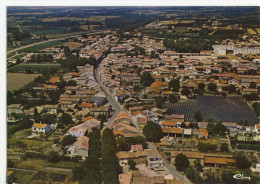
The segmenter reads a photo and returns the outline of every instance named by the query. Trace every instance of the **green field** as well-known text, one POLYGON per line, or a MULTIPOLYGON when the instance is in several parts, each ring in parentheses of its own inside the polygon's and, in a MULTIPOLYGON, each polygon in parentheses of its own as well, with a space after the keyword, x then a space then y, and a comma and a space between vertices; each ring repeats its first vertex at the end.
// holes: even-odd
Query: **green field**
POLYGON ((50 42, 41 44, 27 48, 19 50, 19 52, 36 52, 43 49, 50 47, 52 47, 63 44, 65 42, 61 41, 52 41, 50 42))
POLYGON ((26 84, 34 80, 34 78, 39 77, 37 76, 41 76, 41 74, 30 74, 14 73, 7 73, 7 89, 11 91, 14 90, 16 90, 22 87, 26 84))
POLYGON ((16 65, 10 68, 9 72, 16 73, 16 72, 29 73, 38 73, 53 72, 61 67, 60 66, 59 64, 52 64, 48 63, 44 64, 30 63, 22 63, 17 65, 16 65))

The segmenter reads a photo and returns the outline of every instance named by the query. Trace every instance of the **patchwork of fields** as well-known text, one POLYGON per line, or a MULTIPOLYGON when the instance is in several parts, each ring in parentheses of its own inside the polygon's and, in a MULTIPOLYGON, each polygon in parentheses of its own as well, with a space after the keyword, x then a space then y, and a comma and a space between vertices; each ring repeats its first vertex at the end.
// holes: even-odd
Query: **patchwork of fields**
POLYGON ((172 104, 170 106, 176 114, 185 114, 185 121, 194 121, 193 114, 196 110, 200 110, 204 121, 206 121, 210 119, 219 120, 229 122, 236 122, 238 123, 244 120, 249 122, 250 125, 252 125, 259 122, 259 119, 254 115, 252 111, 242 98, 226 98, 214 96, 198 96, 196 102, 191 102, 172 104))
POLYGON ((26 84, 34 80, 34 78, 39 77, 37 76, 41 76, 41 74, 30 74, 14 73, 7 73, 7 89, 11 91, 14 90, 16 90, 22 87, 26 84))

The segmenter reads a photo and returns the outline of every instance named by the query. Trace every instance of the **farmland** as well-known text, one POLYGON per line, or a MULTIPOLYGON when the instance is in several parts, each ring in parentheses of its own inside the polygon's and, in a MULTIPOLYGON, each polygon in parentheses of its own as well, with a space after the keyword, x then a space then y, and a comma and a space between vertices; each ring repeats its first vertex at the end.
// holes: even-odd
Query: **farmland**
POLYGON ((176 114, 185 114, 185 121, 194 121, 193 114, 196 110, 200 110, 204 121, 206 121, 210 119, 231 122, 235 122, 239 123, 239 122, 243 121, 243 119, 247 121, 252 125, 258 122, 259 120, 255 116, 252 111, 246 103, 240 98, 226 98, 214 96, 198 96, 197 100, 195 102, 191 102, 179 103, 170 105, 170 106, 176 114))
POLYGON ((31 47, 20 50, 18 51, 23 52, 36 52, 45 48, 52 47, 57 46, 55 45, 59 45, 65 42, 59 41, 53 41, 51 42, 41 44, 31 47))
POLYGON ((76 42, 67 42, 62 45, 67 46, 73 49, 77 48, 83 45, 82 43, 76 42))
POLYGON ((252 35, 256 34, 256 33, 253 29, 249 28, 247 28, 247 32, 252 35))
POLYGON ((51 64, 47 63, 45 64, 29 63, 21 63, 23 64, 19 64, 12 67, 9 71, 12 72, 17 72, 34 73, 40 73, 49 72, 53 72, 59 68, 61 66, 58 64, 51 64))
POLYGON ((29 74, 13 73, 8 73, 7 76, 7 89, 13 91, 11 90, 15 90, 18 89, 22 87, 26 84, 34 80, 34 78, 39 77, 37 76, 41 76, 41 74, 29 74))

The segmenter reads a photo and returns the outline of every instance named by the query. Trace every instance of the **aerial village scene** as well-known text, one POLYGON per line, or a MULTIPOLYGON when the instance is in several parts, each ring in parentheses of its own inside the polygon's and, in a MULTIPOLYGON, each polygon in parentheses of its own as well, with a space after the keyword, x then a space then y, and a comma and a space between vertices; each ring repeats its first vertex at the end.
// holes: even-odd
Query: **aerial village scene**
POLYGON ((32 184, 188 184, 257 184, 260 180, 260 69, 260 7, 254 7, 32 7, 7 7, 7 144, 7 183, 32 184))

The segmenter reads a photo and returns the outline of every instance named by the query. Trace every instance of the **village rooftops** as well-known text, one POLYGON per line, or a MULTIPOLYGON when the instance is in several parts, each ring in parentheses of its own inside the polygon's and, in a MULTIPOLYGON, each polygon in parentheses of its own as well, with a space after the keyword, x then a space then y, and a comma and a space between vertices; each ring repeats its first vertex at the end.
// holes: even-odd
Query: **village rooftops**
POLYGON ((161 127, 163 133, 170 133, 179 134, 183 134, 184 129, 182 128, 177 128, 165 127, 161 127))
POLYGON ((124 151, 118 151, 120 152, 116 153, 116 155, 118 158, 119 159, 131 159, 141 157, 146 157, 147 155, 147 151, 138 151, 134 152, 124 151))
POLYGON ((34 123, 32 127, 43 128, 47 128, 45 127, 49 124, 46 124, 34 123))
POLYGON ((50 79, 50 83, 54 84, 59 81, 59 77, 53 77, 50 79))
POLYGON ((213 164, 224 164, 222 165, 229 163, 235 163, 236 160, 231 158, 225 158, 211 157, 205 157, 205 159, 204 163, 213 164))
POLYGON ((118 120, 124 118, 130 118, 132 117, 128 114, 122 111, 116 116, 115 120, 118 120))

